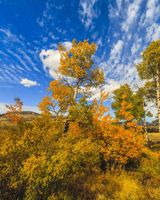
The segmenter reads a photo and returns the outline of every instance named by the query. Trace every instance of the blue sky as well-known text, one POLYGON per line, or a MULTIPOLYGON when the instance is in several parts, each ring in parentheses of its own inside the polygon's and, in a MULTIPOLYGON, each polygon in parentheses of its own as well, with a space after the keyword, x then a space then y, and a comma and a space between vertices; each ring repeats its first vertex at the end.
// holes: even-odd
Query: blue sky
MULTIPOLYGON (((106 78, 106 83, 104 90, 111 92, 122 84, 128 83, 133 87, 140 82, 134 65, 140 61, 140 55, 144 48, 153 40, 160 38, 160 0, 75 0, 71 1, 63 0, 18 0, 14 1, 8 0, 0 0, 0 112, 4 112, 6 103, 12 103, 14 97, 20 97, 24 103, 26 110, 35 110, 35 107, 45 94, 50 81, 55 77, 55 71, 59 64, 59 54, 57 50, 57 45, 60 41, 69 49, 71 42, 74 37, 78 41, 82 41, 86 39, 97 44, 98 49, 94 58, 95 62, 99 67, 104 69, 106 78)), ((94 97, 98 96, 98 91, 94 90, 94 97)))

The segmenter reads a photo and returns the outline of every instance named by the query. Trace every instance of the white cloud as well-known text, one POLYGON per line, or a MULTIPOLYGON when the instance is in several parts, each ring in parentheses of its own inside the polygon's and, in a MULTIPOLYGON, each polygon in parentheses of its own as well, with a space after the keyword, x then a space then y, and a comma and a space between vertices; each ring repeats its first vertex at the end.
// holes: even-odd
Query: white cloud
POLYGON ((99 37, 96 42, 96 44, 98 48, 102 46, 103 42, 102 44, 102 37, 99 37))
POLYGON ((112 79, 110 79, 106 85, 104 87, 104 91, 110 94, 114 92, 115 90, 119 88, 122 83, 114 80, 112 79))
POLYGON ((149 0, 147 1, 147 5, 146 18, 148 18, 153 19, 155 10, 156 10, 156 6, 155 8, 156 5, 156 1, 154 0, 149 0))
POLYGON ((97 0, 80 0, 80 9, 79 11, 81 23, 82 22, 86 28, 89 28, 92 24, 93 19, 98 17, 98 13, 94 8, 95 4, 97 0))
POLYGON ((135 21, 136 21, 137 18, 139 13, 140 7, 142 0, 134 0, 133 3, 129 4, 127 11, 127 16, 125 16, 126 20, 124 22, 123 20, 122 26, 122 30, 126 31, 127 32, 135 21))
POLYGON ((111 98, 113 94, 114 91, 119 88, 122 83, 123 82, 119 82, 112 79, 109 79, 107 83, 101 88, 92 88, 92 90, 91 90, 93 94, 90 100, 96 99, 100 99, 101 91, 102 88, 102 91, 107 93, 107 95, 108 93, 110 98, 111 98))
MULTIPOLYGON (((39 55, 42 62, 44 66, 44 69, 47 69, 49 73, 53 78, 57 79, 57 78, 59 75, 57 71, 60 64, 60 52, 58 50, 54 50, 50 49, 48 50, 42 50, 39 55)), ((68 51, 71 48, 72 44, 71 42, 67 41, 62 43, 66 48, 68 51)))
POLYGON ((62 43, 65 47, 67 50, 68 52, 70 50, 72 46, 72 42, 68 41, 66 41, 62 43))
POLYGON ((139 22, 140 27, 146 28, 146 30, 155 23, 156 23, 160 16, 160 4, 159 0, 148 0, 146 5, 146 9, 142 15, 139 22))
POLYGON ((146 23, 143 25, 147 25, 149 23, 151 24, 152 22, 157 20, 157 19, 160 14, 160 4, 159 0, 148 0, 147 3, 147 5, 146 10, 144 23, 146 23))
POLYGON ((114 44, 112 50, 111 48, 110 59, 111 60, 115 62, 118 62, 120 58, 122 52, 123 46, 124 45, 122 40, 118 40, 116 44, 114 44))
POLYGON ((40 24, 38 25, 43 28, 44 26, 44 21, 42 20, 38 17, 36 21, 38 23, 36 24, 40 24))
POLYGON ((6 113, 7 110, 6 105, 5 103, 0 102, 0 113, 6 113))
POLYGON ((8 40, 10 40, 14 42, 18 42, 19 40, 19 38, 15 35, 8 29, 2 29, 1 27, 0 32, 1 32, 6 36, 8 40))
POLYGON ((146 38, 148 42, 153 41, 151 40, 156 40, 160 38, 160 25, 156 23, 153 23, 149 28, 148 26, 146 38))
POLYGON ((135 43, 134 41, 132 48, 131 46, 131 51, 132 55, 133 55, 138 52, 141 48, 142 44, 140 43, 142 43, 142 39, 140 38, 135 37, 135 43))
POLYGON ((28 87, 38 86, 39 84, 35 81, 33 81, 25 78, 20 81, 20 82, 23 86, 28 87))
POLYGON ((57 71, 60 64, 60 52, 57 50, 42 50, 40 53, 40 58, 44 66, 44 69, 47 69, 49 73, 52 77, 56 79, 58 75, 57 71))
POLYGON ((122 5, 122 0, 117 0, 116 3, 119 11, 120 9, 121 11, 122 5))
POLYGON ((53 12, 53 8, 55 8, 54 4, 50 1, 51 2, 46 2, 44 8, 44 9, 41 16, 38 17, 36 21, 39 26, 46 32, 47 32, 48 28, 47 29, 48 23, 49 23, 53 25, 54 23, 54 18, 52 14, 51 13, 53 12))
POLYGON ((19 54, 19 53, 12 51, 14 50, 7 49, 6 51, 11 55, 15 57, 18 61, 26 70, 31 71, 31 70, 27 65, 25 61, 26 60, 22 58, 19 54))

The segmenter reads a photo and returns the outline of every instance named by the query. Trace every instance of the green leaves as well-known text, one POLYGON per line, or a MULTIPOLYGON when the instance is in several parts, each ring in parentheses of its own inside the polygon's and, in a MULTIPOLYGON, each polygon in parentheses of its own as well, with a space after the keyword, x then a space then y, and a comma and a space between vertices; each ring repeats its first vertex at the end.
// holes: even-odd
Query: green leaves
POLYGON ((160 40, 156 40, 158 41, 153 41, 144 51, 142 55, 142 59, 143 59, 141 63, 136 66, 137 68, 137 70, 141 79, 147 79, 145 80, 154 79, 156 77, 157 73, 157 69, 158 67, 160 71, 160 40))
POLYGON ((144 102, 143 95, 139 95, 138 93, 133 93, 133 92, 129 86, 130 85, 124 84, 126 85, 123 85, 118 89, 114 92, 114 96, 113 98, 114 100, 112 104, 112 107, 115 111, 116 117, 121 120, 123 120, 122 116, 119 113, 120 110, 122 106, 123 99, 123 95, 126 95, 125 100, 127 102, 131 104, 133 106, 127 110, 133 115, 133 116, 136 121, 141 122, 143 119, 145 113, 144 108, 144 102))
POLYGON ((158 76, 157 72, 160 71, 160 40, 158 40, 150 43, 150 44, 144 51, 142 55, 142 60, 136 67, 139 75, 142 80, 146 80, 147 81, 144 86, 143 89, 143 91, 141 90, 146 98, 149 100, 151 100, 155 101, 157 97, 156 98, 157 86, 157 76, 158 76))

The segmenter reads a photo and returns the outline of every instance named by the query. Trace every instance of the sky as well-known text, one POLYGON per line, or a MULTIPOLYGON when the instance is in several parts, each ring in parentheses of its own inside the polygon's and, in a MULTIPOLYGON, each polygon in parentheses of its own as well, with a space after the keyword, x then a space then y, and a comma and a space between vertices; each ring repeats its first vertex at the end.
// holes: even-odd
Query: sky
MULTIPOLYGON (((0 0, 0 113, 6 112, 5 104, 13 103, 13 99, 17 97, 21 98, 24 104, 24 110, 30 110, 37 111, 37 105, 40 101, 47 93, 47 88, 51 80, 55 79, 55 72, 59 65, 60 54, 57 50, 57 44, 61 42, 68 50, 71 46, 71 41, 75 39, 80 42, 87 38, 91 42, 95 42, 97 46, 97 50, 94 59, 95 64, 104 70, 106 83, 103 90, 111 93, 121 85, 125 83, 130 84, 134 89, 137 84, 141 85, 135 66, 141 59, 141 52, 148 46, 151 41, 156 40, 160 38, 160 0, 70 0, 72 1, 63 0, 0 0)), ((94 90, 93 98, 98 96, 98 91, 94 90)))

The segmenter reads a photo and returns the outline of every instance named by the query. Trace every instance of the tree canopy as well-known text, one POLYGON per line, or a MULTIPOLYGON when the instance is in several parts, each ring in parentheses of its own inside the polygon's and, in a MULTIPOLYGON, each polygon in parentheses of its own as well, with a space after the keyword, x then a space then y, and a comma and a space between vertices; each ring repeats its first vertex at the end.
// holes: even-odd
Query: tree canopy
POLYGON ((143 89, 144 95, 148 98, 146 99, 152 100, 156 102, 158 108, 157 111, 158 109, 159 126, 159 132, 160 130, 160 40, 158 40, 150 43, 150 45, 143 51, 142 56, 142 60, 137 66, 138 73, 141 79, 147 81, 143 89))
POLYGON ((40 105, 40 109, 45 110, 44 105, 50 107, 52 111, 56 114, 64 113, 68 110, 70 106, 76 103, 82 98, 89 98, 91 94, 91 89, 100 85, 104 84, 104 76, 103 71, 96 66, 93 61, 93 56, 96 50, 96 46, 94 43, 88 44, 90 43, 86 40, 83 42, 76 42, 76 40, 72 40, 72 46, 69 51, 65 47, 60 44, 59 49, 61 55, 60 60, 60 65, 57 72, 58 76, 56 80, 51 81, 49 88, 49 90, 52 94, 51 97, 45 97, 45 98, 40 105), (48 102, 48 105, 45 104, 48 102))
POLYGON ((114 95, 113 100, 112 107, 115 111, 115 114, 118 119, 123 120, 123 117, 119 111, 120 111, 124 97, 125 95, 125 101, 131 104, 131 105, 132 106, 128 107, 128 111, 133 115, 135 121, 136 119, 138 122, 142 122, 145 114, 144 105, 144 101, 143 96, 142 96, 137 93, 133 92, 129 85, 128 84, 124 84, 126 85, 123 85, 118 89, 114 91, 114 95))

